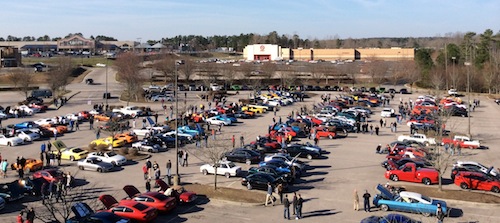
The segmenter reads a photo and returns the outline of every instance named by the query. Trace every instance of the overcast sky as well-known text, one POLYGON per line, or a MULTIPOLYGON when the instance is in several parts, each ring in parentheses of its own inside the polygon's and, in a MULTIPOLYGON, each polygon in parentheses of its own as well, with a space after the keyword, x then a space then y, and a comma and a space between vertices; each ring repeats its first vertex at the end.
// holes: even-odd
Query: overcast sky
POLYGON ((86 37, 104 35, 114 37, 120 40, 158 40, 164 37, 193 34, 206 36, 217 35, 238 35, 242 33, 267 34, 272 31, 276 31, 280 34, 297 34, 304 38, 314 38, 323 39, 337 37, 341 38, 394 37, 424 37, 443 36, 448 33, 473 31, 480 34, 490 27, 496 34, 500 29, 500 0, 250 0, 140 0, 82 0, 78 1, 68 0, 1 0, 0 25, 0 36, 5 38, 9 35, 20 37, 29 36, 39 37, 46 34, 52 37, 63 37, 69 33, 81 32, 86 37))

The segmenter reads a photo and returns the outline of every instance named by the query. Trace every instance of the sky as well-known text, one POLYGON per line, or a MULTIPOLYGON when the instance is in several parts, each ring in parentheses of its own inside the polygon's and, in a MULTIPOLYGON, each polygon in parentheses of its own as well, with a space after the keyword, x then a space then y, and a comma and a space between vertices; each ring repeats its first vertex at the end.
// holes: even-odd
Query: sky
POLYGON ((249 1, 233 0, 82 0, 24 0, 20 1, 0 0, 0 36, 6 38, 9 34, 17 37, 32 36, 37 37, 47 35, 51 37, 63 37, 70 33, 80 32, 86 37, 101 35, 109 36, 122 40, 146 41, 181 35, 235 35, 253 33, 264 35, 276 30, 279 35, 285 34, 292 35, 297 34, 302 38, 314 39, 388 37, 427 37, 444 36, 450 33, 473 31, 479 34, 490 28, 495 33, 500 32, 500 0, 253 0, 249 1))

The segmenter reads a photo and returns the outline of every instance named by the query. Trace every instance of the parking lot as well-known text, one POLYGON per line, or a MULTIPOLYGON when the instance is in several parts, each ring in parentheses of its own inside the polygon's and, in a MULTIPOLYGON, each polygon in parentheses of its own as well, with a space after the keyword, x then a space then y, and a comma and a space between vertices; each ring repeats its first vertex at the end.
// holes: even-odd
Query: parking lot
MULTIPOLYGON (((366 216, 387 214, 375 209, 373 213, 357 212, 352 210, 353 198, 353 190, 357 189, 361 195, 367 189, 373 197, 377 192, 375 188, 378 183, 383 184, 388 181, 383 177, 385 171, 380 165, 386 155, 375 154, 375 148, 379 143, 383 145, 393 141, 401 134, 408 134, 410 129, 407 125, 399 125, 397 133, 392 133, 389 128, 382 128, 379 136, 352 132, 346 139, 333 139, 321 138, 319 145, 330 153, 324 158, 307 161, 311 167, 307 172, 290 190, 301 194, 305 200, 302 221, 311 222, 358 222, 366 216)), ((230 202, 200 199, 199 204, 182 206, 173 213, 158 217, 154 222, 236 222, 276 222, 282 220, 283 206, 265 207, 261 205, 248 205, 230 202)), ((490 148, 485 150, 464 150, 461 159, 477 161, 489 165, 498 166, 500 138, 497 133, 500 129, 496 118, 500 113, 500 106, 485 97, 478 96, 482 105, 474 110, 471 119, 471 132, 474 137, 490 148)), ((75 162, 63 161, 63 170, 75 173, 75 178, 84 179, 118 198, 126 196, 121 188, 127 184, 136 185, 141 191, 145 191, 142 169, 143 162, 126 164, 122 170, 109 173, 101 173, 77 170, 75 162)), ((50 110, 45 113, 37 114, 29 118, 3 120, 3 125, 16 123, 91 109, 87 103, 101 103, 104 90, 104 69, 97 69, 89 74, 97 84, 88 86, 83 83, 73 84, 67 87, 74 93, 80 92, 70 99, 68 104, 57 110, 50 110)), ((448 205, 463 212, 463 216, 448 217, 445 222, 500 222, 500 214, 496 211, 499 206, 490 204, 478 204, 449 200, 448 205)), ((225 134, 243 135, 247 141, 253 140, 259 135, 266 135, 268 126, 272 123, 273 115, 271 111, 256 119, 243 120, 235 125, 224 127, 221 132, 225 134)), ((213 184, 213 175, 203 176, 198 169, 203 163, 190 155, 189 167, 180 167, 181 181, 188 183, 213 184)), ((1 156, 12 162, 19 156, 39 158, 40 141, 35 143, 14 147, 0 147, 1 156)), ((80 126, 81 131, 65 134, 61 139, 69 146, 85 147, 96 137, 86 122, 80 126)), ((284 120, 287 115, 305 105, 309 107, 320 101, 320 95, 325 92, 314 92, 315 96, 306 99, 291 106, 282 107, 277 113, 277 119, 280 115, 284 120)), ((467 118, 451 117, 447 124, 447 129, 454 132, 466 133, 468 125, 467 118)), ((159 163, 163 175, 165 172, 165 163, 170 159, 174 164, 176 155, 174 150, 151 155, 151 160, 159 163)), ((241 179, 218 177, 219 186, 235 188, 246 190, 240 183, 241 179)), ((14 208, 7 208, 1 212, 0 218, 4 222, 14 222, 20 206, 14 208)), ((410 98, 415 99, 420 93, 414 93, 409 95, 398 95, 391 102, 391 107, 396 108, 399 103, 399 96, 405 102, 410 98)), ((198 105, 203 102, 196 97, 197 92, 187 92, 187 104, 198 105)), ((0 92, 1 103, 9 103, 16 93, 0 92)), ((109 86, 113 96, 117 96, 122 86, 110 80, 109 86)), ((436 222, 435 218, 412 214, 406 214, 423 222, 436 222)), ((248 92, 243 91, 238 95, 229 97, 227 101, 232 102, 248 96, 248 92)), ((370 122, 377 123, 380 118, 381 107, 375 109, 370 122)), ((149 106, 154 110, 161 110, 161 102, 139 104, 149 106)), ((446 189, 461 190, 456 185, 451 184, 442 186, 446 189)), ((4 182, 15 180, 14 172, 10 170, 10 178, 0 180, 4 182)), ((113 105, 125 105, 115 98, 108 101, 113 105)), ((302 142, 313 142, 306 138, 300 138, 302 142)), ((250 167, 245 164, 240 164, 246 171, 250 167)), ((327 92, 335 96, 340 92, 327 92)), ((397 182, 402 185, 415 183, 397 182)), ((160 120, 164 119, 164 114, 160 113, 160 120)), ((443 177, 448 178, 449 170, 443 177)), ((264 192, 261 200, 265 200, 264 192)), ((114 75, 110 70, 108 75, 114 75)), ((191 143, 188 147, 195 147, 191 143)))

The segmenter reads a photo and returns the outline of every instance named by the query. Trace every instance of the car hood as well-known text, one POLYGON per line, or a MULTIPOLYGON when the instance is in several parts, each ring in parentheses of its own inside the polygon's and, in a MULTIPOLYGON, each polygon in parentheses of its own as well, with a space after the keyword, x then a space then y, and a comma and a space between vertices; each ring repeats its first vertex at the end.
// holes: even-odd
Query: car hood
POLYGON ((380 196, 390 200, 394 200, 394 195, 386 188, 380 184, 378 184, 376 188, 381 194, 380 195, 380 196))

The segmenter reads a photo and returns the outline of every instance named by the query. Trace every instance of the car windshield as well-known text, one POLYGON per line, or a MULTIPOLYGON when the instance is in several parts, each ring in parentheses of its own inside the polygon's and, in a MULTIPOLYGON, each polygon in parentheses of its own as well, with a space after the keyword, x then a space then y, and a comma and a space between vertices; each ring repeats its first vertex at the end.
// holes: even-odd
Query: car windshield
POLYGON ((168 196, 165 195, 161 193, 158 193, 152 197, 156 198, 158 200, 163 201, 169 198, 168 197, 168 196))
POLYGON ((432 203, 432 199, 426 196, 422 195, 421 198, 426 201, 430 203, 432 203))
POLYGON ((80 148, 77 148, 73 149, 73 152, 76 153, 80 153, 84 151, 84 150, 80 148))
POLYGON ((138 203, 133 206, 133 207, 140 211, 143 211, 147 209, 149 207, 145 205, 140 203, 138 203))
POLYGON ((111 157, 117 155, 115 152, 107 152, 108 157, 111 157))

